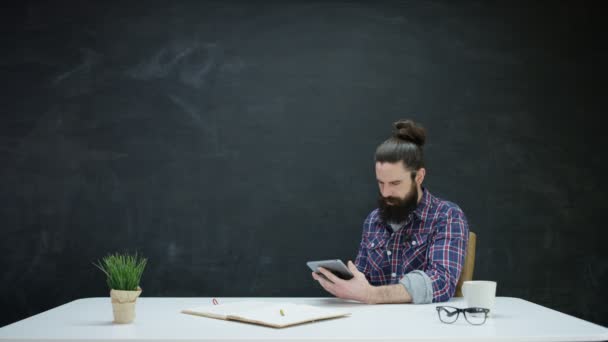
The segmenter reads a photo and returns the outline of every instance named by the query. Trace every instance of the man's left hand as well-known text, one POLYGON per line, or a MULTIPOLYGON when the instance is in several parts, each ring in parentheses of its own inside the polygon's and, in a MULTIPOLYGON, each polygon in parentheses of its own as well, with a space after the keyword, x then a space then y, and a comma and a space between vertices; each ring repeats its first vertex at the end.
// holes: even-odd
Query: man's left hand
POLYGON ((350 299, 369 304, 373 304, 373 291, 374 287, 370 285, 364 274, 358 271, 355 265, 350 261, 348 261, 348 268, 354 276, 352 279, 348 280, 341 279, 325 268, 319 267, 319 272, 329 279, 329 281, 313 272, 312 277, 319 282, 324 289, 336 297, 343 299, 350 299))

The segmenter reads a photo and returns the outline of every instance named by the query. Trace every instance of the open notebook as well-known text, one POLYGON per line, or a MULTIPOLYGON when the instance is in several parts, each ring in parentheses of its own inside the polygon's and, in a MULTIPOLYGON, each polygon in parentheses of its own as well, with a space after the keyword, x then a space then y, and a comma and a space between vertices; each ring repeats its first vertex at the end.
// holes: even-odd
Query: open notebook
POLYGON ((278 328, 282 328, 303 323, 346 316, 351 314, 344 311, 301 304, 271 302, 251 301, 242 301, 217 305, 205 306, 190 309, 182 310, 182 313, 226 320, 233 320, 263 325, 278 328))

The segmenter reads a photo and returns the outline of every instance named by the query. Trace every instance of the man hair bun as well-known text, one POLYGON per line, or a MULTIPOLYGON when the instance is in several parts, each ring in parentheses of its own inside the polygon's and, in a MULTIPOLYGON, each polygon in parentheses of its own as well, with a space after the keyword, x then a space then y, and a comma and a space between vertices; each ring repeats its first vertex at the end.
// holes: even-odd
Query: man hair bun
POLYGON ((425 129, 421 126, 417 125, 414 121, 410 120, 400 120, 394 123, 395 130, 393 136, 399 139, 409 142, 413 143, 421 147, 424 145, 426 138, 426 134, 425 129))

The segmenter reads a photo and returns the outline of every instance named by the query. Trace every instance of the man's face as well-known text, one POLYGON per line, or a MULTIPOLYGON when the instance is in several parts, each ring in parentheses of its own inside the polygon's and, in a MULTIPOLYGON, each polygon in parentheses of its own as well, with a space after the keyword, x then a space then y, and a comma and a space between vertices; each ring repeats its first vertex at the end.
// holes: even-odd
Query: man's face
POLYGON ((393 163, 383 163, 377 162, 375 169, 380 192, 379 205, 381 218, 386 222, 403 222, 411 212, 417 207, 418 199, 418 185, 412 177, 412 172, 405 169, 403 162, 393 163))

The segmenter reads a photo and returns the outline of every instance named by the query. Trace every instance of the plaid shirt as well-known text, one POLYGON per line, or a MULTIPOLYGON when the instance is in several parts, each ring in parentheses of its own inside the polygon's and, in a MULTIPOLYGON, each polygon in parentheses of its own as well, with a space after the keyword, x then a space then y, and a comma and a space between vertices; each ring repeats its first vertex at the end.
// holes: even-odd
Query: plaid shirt
POLYGON ((396 232, 386 223, 381 220, 377 208, 369 214, 364 223, 361 242, 355 264, 372 285, 384 285, 397 284, 404 275, 415 270, 420 270, 427 274, 432 282, 433 302, 443 302, 449 300, 455 293, 456 285, 461 273, 464 262, 469 230, 466 218, 461 209, 455 204, 435 197, 427 190, 423 188, 423 195, 414 212, 408 216, 402 228, 396 232))

